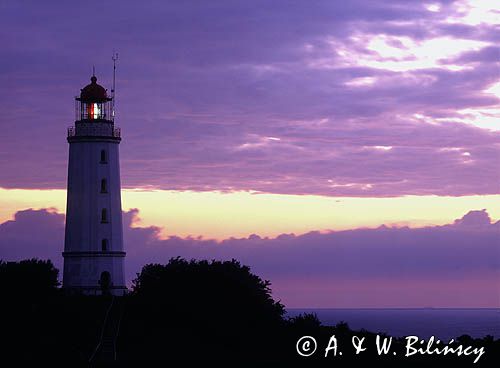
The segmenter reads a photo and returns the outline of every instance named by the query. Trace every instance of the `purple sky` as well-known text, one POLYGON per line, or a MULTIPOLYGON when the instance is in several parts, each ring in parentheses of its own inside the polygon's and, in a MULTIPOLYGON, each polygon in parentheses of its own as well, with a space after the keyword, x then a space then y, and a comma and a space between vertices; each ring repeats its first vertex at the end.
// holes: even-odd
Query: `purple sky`
POLYGON ((500 28, 484 16, 485 23, 475 24, 461 12, 460 3, 404 1, 328 1, 315 3, 270 1, 164 2, 82 2, 78 3, 4 2, 0 5, 1 38, 0 65, 0 106, 2 110, 0 144, 0 186, 8 188, 64 188, 67 148, 64 142, 65 128, 73 123, 73 97, 89 80, 93 63, 100 81, 110 89, 112 50, 119 51, 117 121, 123 130, 122 167, 124 187, 155 187, 165 189, 222 190, 254 190, 274 193, 364 196, 498 194, 498 163, 500 142, 498 132, 486 129, 481 121, 498 113, 498 97, 484 92, 498 81, 500 28), (19 150, 29 144, 30 150, 19 150))
MULTIPOLYGON (((67 153, 66 128, 74 123, 74 96, 88 83, 95 64, 98 82, 111 89, 112 50, 119 52, 117 91, 117 124, 122 128, 121 161, 123 188, 208 191, 252 191, 279 194, 367 197, 500 195, 500 26, 498 9, 487 9, 487 2, 474 9, 469 1, 317 1, 233 1, 229 1, 77 2, 1 1, 0 5, 0 188, 66 189, 67 153)), ((367 306, 499 306, 499 223, 490 219, 488 213, 472 205, 462 219, 448 225, 420 228, 380 228, 260 238, 227 239, 220 243, 200 238, 159 237, 159 226, 137 226, 138 209, 125 213, 125 233, 129 281, 145 262, 163 262, 176 255, 192 258, 237 258, 274 284, 276 294, 289 306, 367 306)), ((55 210, 25 210, 16 212, 14 220, 0 223, 0 258, 51 257, 60 268, 65 216, 55 210)), ((416 219, 431 211, 424 201, 414 209, 416 219)), ((0 206, 17 209, 8 198, 0 198, 0 206)))

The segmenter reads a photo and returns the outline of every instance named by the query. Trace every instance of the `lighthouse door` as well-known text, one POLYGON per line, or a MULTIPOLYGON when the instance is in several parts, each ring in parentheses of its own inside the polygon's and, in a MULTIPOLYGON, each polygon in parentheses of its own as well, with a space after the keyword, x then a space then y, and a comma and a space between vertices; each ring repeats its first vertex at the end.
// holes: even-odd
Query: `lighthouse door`
POLYGON ((99 282, 101 289, 102 295, 108 295, 110 294, 111 282, 111 276, 109 272, 107 271, 103 271, 101 274, 101 276, 99 282))

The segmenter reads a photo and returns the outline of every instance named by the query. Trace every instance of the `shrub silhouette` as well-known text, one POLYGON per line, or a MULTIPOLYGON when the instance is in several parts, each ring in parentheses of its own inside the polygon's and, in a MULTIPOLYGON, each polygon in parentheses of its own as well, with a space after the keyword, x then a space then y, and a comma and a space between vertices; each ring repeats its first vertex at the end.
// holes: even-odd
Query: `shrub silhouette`
POLYGON ((303 313, 289 319, 288 322, 292 325, 298 330, 306 330, 304 331, 318 329, 321 325, 320 321, 315 313, 303 313))

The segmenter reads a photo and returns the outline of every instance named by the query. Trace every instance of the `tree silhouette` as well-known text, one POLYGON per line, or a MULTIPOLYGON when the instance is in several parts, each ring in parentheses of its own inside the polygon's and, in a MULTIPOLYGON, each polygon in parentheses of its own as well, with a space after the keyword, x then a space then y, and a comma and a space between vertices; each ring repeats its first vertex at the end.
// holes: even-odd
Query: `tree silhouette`
POLYGON ((5 262, 0 260, 0 289, 4 295, 14 296, 24 298, 36 299, 41 297, 50 295, 56 292, 59 285, 58 278, 58 271, 49 259, 45 261, 36 259, 24 260, 18 262, 5 262))
POLYGON ((280 321, 285 311, 282 304, 273 300, 270 287, 270 282, 251 273, 249 267, 243 266, 236 260, 226 261, 187 261, 178 257, 170 259, 167 265, 153 264, 145 265, 141 272, 133 282, 132 295, 157 303, 165 303, 171 306, 182 303, 182 310, 188 305, 201 306, 217 312, 231 313, 235 312, 239 314, 247 309, 251 309, 253 314, 265 319, 280 321))
MULTIPOLYGON (((249 349, 270 339, 283 324, 284 306, 279 302, 275 302, 271 296, 270 283, 251 273, 249 267, 243 266, 236 260, 226 261, 189 261, 179 258, 171 258, 167 265, 155 264, 145 265, 134 281, 128 307, 128 314, 123 325, 123 333, 137 352, 151 356, 157 354, 166 343, 171 346, 176 360, 186 358, 193 346, 208 360, 240 354, 242 350, 249 349), (140 335, 134 335, 134 331, 141 331, 140 335), (165 337, 165 331, 169 331, 169 336, 165 337), (140 340, 134 337, 141 336, 140 340)), ((256 354, 260 350, 255 347, 256 354)))

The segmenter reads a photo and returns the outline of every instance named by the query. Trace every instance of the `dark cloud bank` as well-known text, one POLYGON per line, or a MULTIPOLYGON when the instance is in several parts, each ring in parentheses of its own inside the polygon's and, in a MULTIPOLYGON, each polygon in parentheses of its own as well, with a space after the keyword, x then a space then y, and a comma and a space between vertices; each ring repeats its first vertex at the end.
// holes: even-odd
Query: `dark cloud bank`
MULTIPOLYGON (((498 304, 500 271, 500 221, 493 223, 485 210, 471 211, 451 224, 414 229, 410 228, 391 228, 384 226, 373 229, 358 229, 326 233, 312 232, 301 235, 283 234, 275 238, 262 238, 257 235, 239 239, 233 238, 219 242, 197 238, 182 238, 173 236, 166 239, 159 239, 160 227, 135 227, 139 211, 134 209, 124 213, 124 232, 127 254, 126 275, 129 282, 146 262, 165 263, 171 257, 181 256, 190 259, 228 259, 235 258, 251 266, 254 272, 273 282, 275 294, 292 305, 307 306, 315 305, 326 306, 334 300, 344 298, 358 304, 377 304, 376 299, 384 297, 387 303, 397 303, 398 298, 407 298, 409 302, 427 298, 432 304, 435 296, 426 295, 432 292, 448 294, 448 301, 466 305, 476 305, 472 298, 479 298, 483 303, 498 304), (363 293, 364 298, 352 297, 354 293, 363 293), (376 286, 383 279, 385 287, 376 286), (336 295, 324 295, 332 292, 336 295)), ((61 269, 64 228, 64 215, 49 209, 35 210, 29 209, 16 213, 14 220, 0 224, 0 259, 15 260, 32 257, 51 258, 61 269)))

